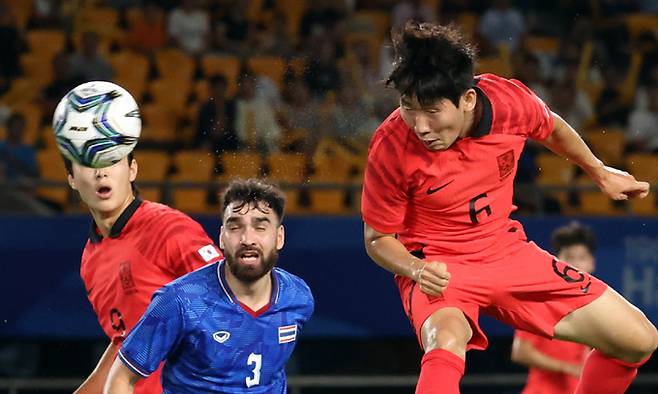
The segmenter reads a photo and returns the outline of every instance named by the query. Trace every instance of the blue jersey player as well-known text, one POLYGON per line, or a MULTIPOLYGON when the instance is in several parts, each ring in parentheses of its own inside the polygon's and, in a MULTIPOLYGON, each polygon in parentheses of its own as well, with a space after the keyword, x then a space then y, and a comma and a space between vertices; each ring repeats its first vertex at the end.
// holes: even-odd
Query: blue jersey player
POLYGON ((286 380, 284 367, 294 348, 299 331, 312 314, 314 306, 312 294, 303 280, 275 266, 284 243, 284 229, 281 223, 283 217, 284 197, 279 188, 259 180, 252 179, 230 183, 222 198, 223 215, 220 236, 220 245, 226 255, 224 260, 197 270, 174 281, 157 291, 147 311, 123 343, 105 386, 105 393, 132 393, 134 385, 139 379, 147 377, 163 362, 162 383, 164 393, 286 393, 286 380))

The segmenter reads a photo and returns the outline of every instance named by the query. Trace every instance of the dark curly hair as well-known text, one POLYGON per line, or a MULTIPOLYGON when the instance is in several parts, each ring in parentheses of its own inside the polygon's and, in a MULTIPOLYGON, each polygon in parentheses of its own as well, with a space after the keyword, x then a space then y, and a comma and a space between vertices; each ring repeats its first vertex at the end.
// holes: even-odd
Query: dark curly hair
POLYGON ((594 234, 590 228, 578 222, 571 222, 570 224, 560 227, 553 232, 551 242, 554 253, 559 254, 563 248, 575 245, 583 245, 593 254, 596 248, 596 242, 594 234))
POLYGON ((285 196, 278 186, 260 179, 251 178, 246 180, 240 179, 232 181, 224 191, 221 198, 221 202, 222 212, 221 210, 222 220, 225 211, 228 205, 234 202, 238 204, 233 208, 236 212, 241 210, 246 205, 257 207, 259 203, 262 203, 274 211, 280 222, 283 220, 285 204, 285 196))
POLYGON ((453 26, 446 26, 430 23, 421 23, 409 21, 400 29, 392 32, 395 53, 394 67, 385 84, 394 87, 402 96, 415 97, 422 106, 430 105, 438 100, 446 98, 458 106, 460 97, 465 91, 473 86, 475 54, 475 48, 467 42, 457 28, 453 26))

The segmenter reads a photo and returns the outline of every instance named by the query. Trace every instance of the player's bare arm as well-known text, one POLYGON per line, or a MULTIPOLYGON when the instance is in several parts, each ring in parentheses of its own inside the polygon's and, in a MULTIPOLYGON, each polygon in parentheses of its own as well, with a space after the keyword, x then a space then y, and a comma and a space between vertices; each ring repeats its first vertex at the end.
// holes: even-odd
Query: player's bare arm
POLYGON ((419 284, 421 291, 432 296, 441 294, 449 284, 450 274, 445 263, 436 261, 423 261, 410 254, 399 240, 397 240, 394 234, 386 234, 379 232, 364 222, 364 235, 366 251, 371 258, 379 265, 383 268, 393 273, 411 278, 419 284))
POLYGON ((562 373, 566 373, 574 376, 579 377, 582 370, 582 366, 577 364, 569 363, 549 356, 540 351, 530 342, 520 338, 514 338, 511 357, 513 362, 524 365, 531 368, 536 368, 548 371, 562 373))
POLYGON ((103 390, 103 394, 130 394, 134 392, 134 387, 141 377, 128 369, 119 358, 116 358, 111 368, 107 381, 103 390))
POLYGON ((112 365, 118 350, 116 346, 112 343, 110 343, 103 354, 94 370, 78 389, 73 394, 96 394, 102 391, 112 365))
POLYGON ((627 200, 633 198, 645 198, 649 193, 649 183, 638 181, 629 173, 607 166, 593 154, 589 148, 575 130, 558 115, 553 112, 554 129, 551 135, 542 143, 556 153, 572 161, 581 167, 597 184, 604 193, 614 200, 627 200))

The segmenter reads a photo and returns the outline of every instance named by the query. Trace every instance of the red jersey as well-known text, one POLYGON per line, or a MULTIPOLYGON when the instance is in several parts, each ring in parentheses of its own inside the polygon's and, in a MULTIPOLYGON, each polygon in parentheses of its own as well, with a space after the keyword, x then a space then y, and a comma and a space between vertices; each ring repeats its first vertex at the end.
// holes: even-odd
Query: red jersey
POLYGON ((542 140, 550 135, 554 127, 551 111, 534 93, 519 81, 506 79, 490 74, 476 76, 474 88, 478 95, 478 105, 482 105, 482 118, 468 137, 459 139, 446 151, 430 151, 404 122, 398 108, 380 125, 373 136, 370 144, 362 198, 362 215, 365 222, 380 233, 397 234, 399 240, 411 251, 422 251, 425 256, 458 257, 461 261, 470 260, 497 259, 510 252, 515 242, 525 238, 521 224, 508 218, 515 208, 512 203, 513 183, 518 160, 527 138, 542 140))
MULTIPOLYGON (((222 253, 213 243, 199 224, 186 215, 169 207, 137 198, 122 213, 112 227, 108 238, 102 238, 93 221, 88 240, 83 253, 80 273, 93 308, 104 331, 113 343, 119 345, 146 310, 153 293, 164 285, 185 274, 222 258, 222 253)), ((159 373, 138 384, 135 393, 156 393, 152 384, 159 386, 159 373), (152 380, 150 390, 143 387, 152 380)))
MULTIPOLYGON (((540 352, 552 358, 569 363, 579 365, 583 365, 588 351, 588 347, 581 344, 551 339, 536 335, 523 331, 517 330, 514 336, 530 343, 540 352)), ((522 394, 555 394, 574 393, 579 380, 577 377, 568 374, 548 371, 536 368, 530 368, 527 382, 522 394)))

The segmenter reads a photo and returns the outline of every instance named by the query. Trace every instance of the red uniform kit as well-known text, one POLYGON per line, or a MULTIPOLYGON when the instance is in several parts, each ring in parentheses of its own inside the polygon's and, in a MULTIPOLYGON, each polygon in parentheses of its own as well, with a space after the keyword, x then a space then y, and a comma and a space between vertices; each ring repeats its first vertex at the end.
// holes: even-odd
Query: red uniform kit
POLYGON ((467 348, 485 349, 488 342, 477 322, 480 310, 518 328, 552 338, 554 325, 566 314, 594 300, 604 292, 606 285, 589 274, 579 272, 527 240, 521 223, 508 218, 512 211, 513 183, 518 160, 527 138, 545 140, 554 129, 550 109, 522 83, 489 74, 477 76, 474 84, 478 97, 478 105, 482 105, 482 118, 469 137, 458 140, 446 151, 429 151, 402 119, 397 109, 379 127, 371 140, 362 199, 362 217, 367 224, 381 233, 395 234, 411 253, 428 261, 444 261, 451 275, 449 285, 441 296, 431 297, 422 292, 411 278, 396 277, 404 308, 419 337, 422 323, 436 310, 448 306, 460 308, 472 324, 474 334, 467 348))
MULTIPOLYGON (((150 302, 152 294, 162 286, 185 274, 205 265, 220 260, 223 256, 199 224, 181 212, 160 204, 137 199, 130 204, 113 225, 108 238, 101 237, 92 221, 89 238, 84 250, 80 272, 90 301, 104 331, 114 344, 119 345, 143 314, 150 302)), ((135 393, 162 393, 159 371, 136 385, 135 393)))
MULTIPOLYGON (((552 358, 576 365, 583 365, 589 348, 581 344, 557 340, 552 340, 522 331, 516 330, 515 336, 532 344, 540 352, 552 358)), ((553 372, 535 368, 530 368, 526 385, 521 394, 555 394, 574 393, 576 389, 579 379, 572 375, 564 373, 553 372)))

